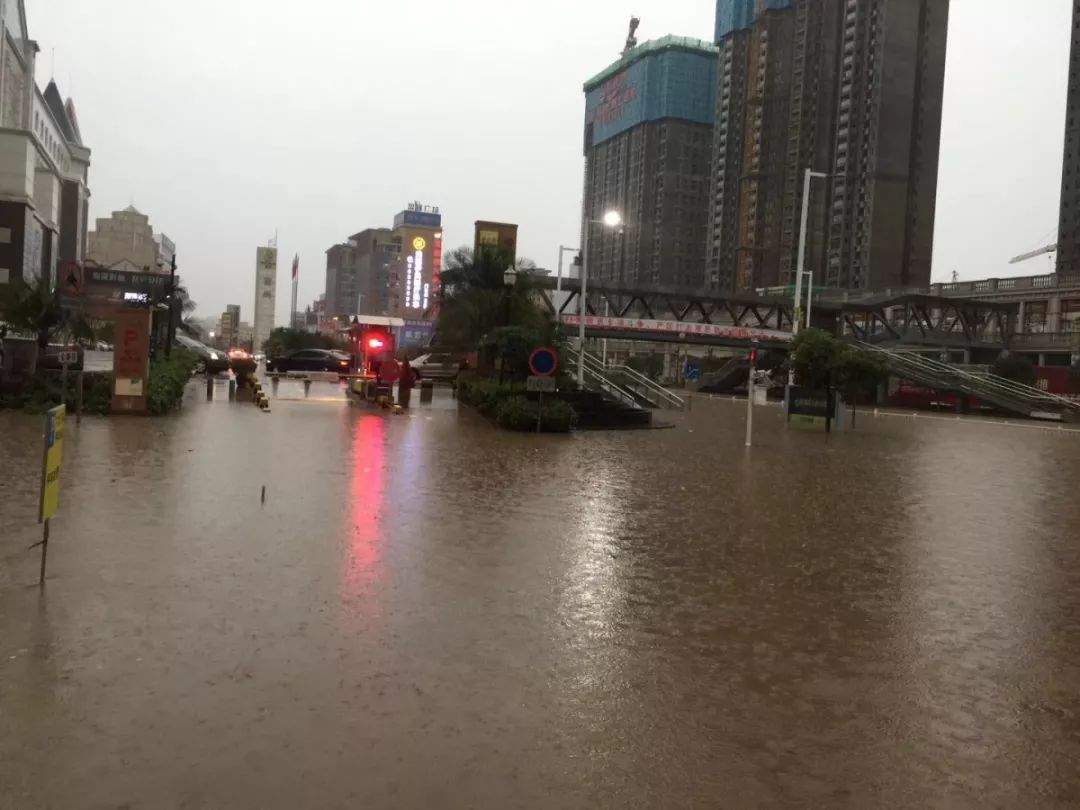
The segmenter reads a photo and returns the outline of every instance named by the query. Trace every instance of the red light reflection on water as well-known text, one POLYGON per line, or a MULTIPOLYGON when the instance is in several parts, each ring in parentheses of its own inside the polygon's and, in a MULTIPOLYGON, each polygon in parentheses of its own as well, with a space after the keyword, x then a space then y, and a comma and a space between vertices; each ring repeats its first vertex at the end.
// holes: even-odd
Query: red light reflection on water
POLYGON ((381 416, 362 416, 355 424, 352 437, 351 472, 352 476, 349 487, 349 535, 344 584, 349 594, 356 594, 371 584, 377 578, 381 554, 381 523, 383 512, 385 482, 384 459, 385 421, 381 416))

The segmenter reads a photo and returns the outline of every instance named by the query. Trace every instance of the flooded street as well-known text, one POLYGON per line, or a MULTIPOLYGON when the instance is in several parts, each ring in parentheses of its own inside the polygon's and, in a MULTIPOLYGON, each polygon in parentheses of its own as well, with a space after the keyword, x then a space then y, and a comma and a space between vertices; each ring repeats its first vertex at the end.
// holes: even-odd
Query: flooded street
POLYGON ((856 433, 831 437, 785 430, 778 408, 759 409, 753 450, 743 448, 745 403, 700 401, 669 430, 536 437, 502 432, 445 397, 397 417, 341 403, 337 389, 313 387, 310 400, 284 383, 269 416, 250 405, 208 402, 194 385, 182 415, 163 419, 71 419, 65 440, 60 513, 53 522, 47 586, 38 592, 37 519, 41 418, 0 411, 0 808, 719 807, 1076 807, 1080 795, 1080 431, 940 418, 860 415, 856 433))

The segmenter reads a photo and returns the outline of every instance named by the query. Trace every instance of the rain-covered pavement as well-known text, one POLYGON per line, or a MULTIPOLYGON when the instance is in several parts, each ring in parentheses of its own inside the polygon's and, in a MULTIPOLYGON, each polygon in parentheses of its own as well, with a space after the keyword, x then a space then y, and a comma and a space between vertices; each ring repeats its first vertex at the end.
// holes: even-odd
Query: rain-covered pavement
POLYGON ((310 402, 276 401, 270 416, 249 405, 204 402, 198 390, 176 419, 86 419, 67 433, 61 511, 54 524, 46 592, 36 589, 36 496, 40 458, 38 418, 0 414, 0 808, 596 807, 1067 807, 1080 802, 1080 433, 949 419, 867 417, 856 434, 830 438, 783 430, 777 410, 759 410, 754 450, 743 449, 743 403, 700 403, 671 430, 548 437, 502 433, 446 400, 402 418, 350 407, 314 388, 310 402))

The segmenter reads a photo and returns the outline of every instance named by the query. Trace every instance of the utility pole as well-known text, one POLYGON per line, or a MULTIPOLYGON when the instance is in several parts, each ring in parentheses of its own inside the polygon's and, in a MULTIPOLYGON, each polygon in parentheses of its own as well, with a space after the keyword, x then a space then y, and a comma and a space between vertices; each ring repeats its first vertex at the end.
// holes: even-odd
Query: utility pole
POLYGON ((746 427, 746 435, 745 446, 749 448, 752 444, 753 406, 755 391, 756 363, 758 350, 757 348, 758 344, 755 340, 751 345, 749 374, 747 391, 748 399, 746 427))
POLYGON ((171 357, 171 347, 175 337, 174 313, 176 302, 176 257, 175 250, 171 259, 168 302, 168 327, 166 331, 166 335, 165 358, 171 357))

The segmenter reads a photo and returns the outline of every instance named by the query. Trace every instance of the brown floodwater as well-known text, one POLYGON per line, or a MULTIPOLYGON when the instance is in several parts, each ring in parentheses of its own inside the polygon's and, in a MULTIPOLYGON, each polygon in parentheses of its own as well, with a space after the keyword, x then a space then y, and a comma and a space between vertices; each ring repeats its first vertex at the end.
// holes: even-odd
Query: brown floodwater
POLYGON ((41 419, 0 412, 0 808, 721 807, 1076 807, 1080 798, 1080 432, 976 420, 861 414, 856 433, 829 437, 786 430, 776 408, 757 410, 755 447, 743 448, 745 403, 699 401, 668 430, 535 437, 501 432, 444 396, 401 417, 344 405, 336 388, 283 383, 271 414, 192 393, 182 414, 166 419, 88 418, 67 430, 60 513, 54 521, 46 589, 37 589, 37 504, 41 419))

